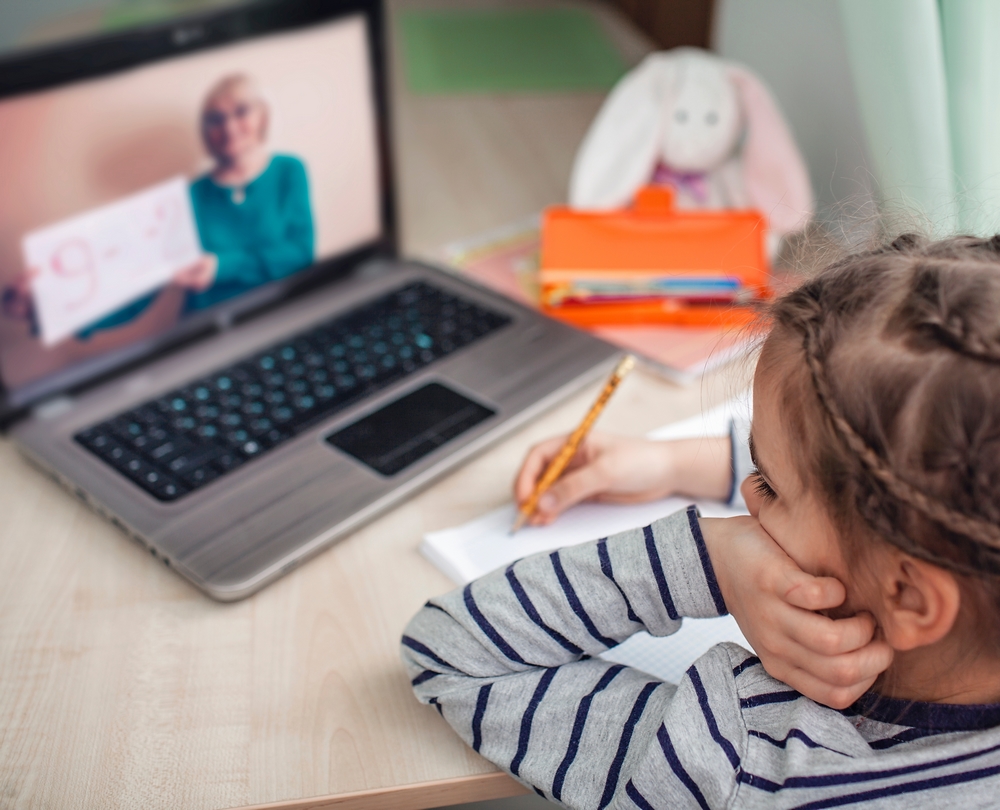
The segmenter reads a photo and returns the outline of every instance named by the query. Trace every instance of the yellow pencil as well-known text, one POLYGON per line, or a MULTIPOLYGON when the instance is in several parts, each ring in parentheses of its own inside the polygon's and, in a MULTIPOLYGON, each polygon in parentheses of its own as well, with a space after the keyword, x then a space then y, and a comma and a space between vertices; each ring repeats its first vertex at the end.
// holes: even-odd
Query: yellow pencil
POLYGON ((574 456, 580 444, 602 411, 623 378, 631 371, 635 364, 635 358, 631 355, 627 355, 620 360, 600 394, 580 424, 568 438, 564 445, 548 465, 529 498, 519 508, 519 512, 509 535, 515 534, 535 512, 539 499, 561 475, 574 456))

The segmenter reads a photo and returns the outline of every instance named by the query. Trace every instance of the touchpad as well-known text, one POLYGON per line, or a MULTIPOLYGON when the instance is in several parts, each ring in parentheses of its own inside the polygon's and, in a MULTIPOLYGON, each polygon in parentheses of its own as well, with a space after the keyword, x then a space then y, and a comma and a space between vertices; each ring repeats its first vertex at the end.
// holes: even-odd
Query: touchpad
POLYGON ((431 383, 392 402, 326 438, 328 442, 386 476, 394 475, 457 436, 495 414, 493 410, 469 399, 438 383, 431 383))

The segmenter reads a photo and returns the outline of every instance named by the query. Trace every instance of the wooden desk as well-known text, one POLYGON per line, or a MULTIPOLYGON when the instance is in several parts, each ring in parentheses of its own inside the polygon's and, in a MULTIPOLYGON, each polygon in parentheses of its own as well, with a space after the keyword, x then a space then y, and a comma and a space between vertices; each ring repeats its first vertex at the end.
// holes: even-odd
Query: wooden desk
MULTIPOLYGON (((0 441, 0 807, 92 808, 111 807, 208 809, 252 805, 393 810, 430 807, 517 794, 523 789, 464 746, 431 708, 417 704, 398 660, 398 640, 404 624, 426 599, 452 585, 416 552, 421 534, 481 515, 509 498, 510 481, 529 445, 575 424, 596 392, 591 388, 415 498, 250 599, 226 606, 204 597, 20 458, 8 441, 0 441)), ((395 107, 405 246, 425 256, 444 241, 531 214, 563 196, 573 152, 601 98, 591 95, 490 98, 412 98, 397 80, 395 107)), ((602 427, 636 434, 714 403, 733 391, 717 377, 683 390, 639 373, 629 380, 602 418, 602 427)), ((638 39, 619 25, 615 36, 641 54, 638 39)))

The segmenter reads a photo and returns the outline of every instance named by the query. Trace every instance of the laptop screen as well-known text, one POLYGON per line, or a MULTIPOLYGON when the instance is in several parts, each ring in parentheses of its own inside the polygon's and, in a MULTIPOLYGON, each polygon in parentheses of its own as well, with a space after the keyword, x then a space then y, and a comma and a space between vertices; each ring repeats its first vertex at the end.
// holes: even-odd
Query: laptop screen
POLYGON ((266 35, 0 101, 0 381, 13 405, 94 374, 147 351, 196 324, 274 297, 312 265, 373 243, 382 233, 376 106, 365 16, 357 14, 301 29, 266 35))

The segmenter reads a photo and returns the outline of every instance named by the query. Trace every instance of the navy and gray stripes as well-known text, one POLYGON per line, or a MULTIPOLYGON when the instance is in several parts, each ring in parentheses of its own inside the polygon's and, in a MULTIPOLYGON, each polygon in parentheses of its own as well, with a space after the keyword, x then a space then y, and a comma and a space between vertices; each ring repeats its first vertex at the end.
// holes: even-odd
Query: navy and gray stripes
MULTIPOLYGON (((689 510, 621 535, 527 558, 439 598, 419 612, 408 627, 401 646, 408 676, 419 699, 434 706, 468 743, 538 794, 575 808, 634 807, 643 810, 674 808, 885 808, 994 807, 1000 794, 1000 706, 951 706, 866 697, 844 712, 823 708, 768 675, 758 658, 733 644, 715 646, 692 664, 678 685, 663 684, 647 674, 600 659, 599 653, 642 629, 663 637, 677 630, 679 615, 712 616, 725 609, 695 511, 689 510)), ((662 638, 666 655, 672 642, 662 638)))
POLYGON ((616 665, 608 669, 602 676, 595 687, 579 703, 573 725, 569 744, 564 757, 556 771, 552 789, 552 795, 557 801, 561 799, 563 785, 567 773, 576 757, 591 705, 596 695, 605 690, 612 681, 625 667, 616 665))
POLYGON ((475 711, 472 722, 473 741, 472 745, 473 749, 478 752, 480 750, 482 737, 481 729, 483 718, 485 714, 489 698, 493 686, 492 682, 480 687, 478 694, 475 711))
POLYGON ((544 622, 518 580, 514 571, 513 564, 506 569, 506 577, 515 595, 528 617, 562 647, 575 655, 582 654, 583 650, 576 645, 570 642, 562 635, 544 622))
POLYGON ((659 592, 662 603, 670 619, 676 620, 680 618, 676 610, 672 596, 668 585, 654 537, 652 526, 647 526, 642 529, 645 542, 645 546, 649 561, 651 570, 659 592))
POLYGON ((723 597, 716 578, 698 521, 698 515, 696 507, 690 506, 687 511, 688 522, 698 550, 699 557, 704 575, 718 615, 723 615, 728 613, 723 597))
POLYGON ((544 670, 526 710, 522 716, 521 720, 517 751, 510 765, 510 770, 516 777, 521 762, 527 753, 530 741, 533 719, 539 705, 557 672, 558 667, 544 670))
POLYGON ((650 697, 656 688, 660 686, 660 682, 650 682, 645 685, 636 700, 623 729, 615 756, 611 764, 605 784, 605 788, 598 806, 599 810, 603 810, 611 801, 616 791, 622 765, 627 754, 635 727, 642 715, 650 697))
POLYGON ((601 634, 591 618, 584 608, 575 590, 567 577, 562 565, 558 551, 550 554, 552 565, 561 588, 573 613, 579 618, 593 638, 609 648, 615 646, 618 642, 601 634))
POLYGON ((470 584, 464 589, 463 596, 465 606, 479 628, 505 656, 511 660, 521 664, 527 663, 497 631, 480 610, 472 594, 472 585, 470 584))
POLYGON ((607 548, 607 539, 603 538, 597 542, 597 550, 602 572, 614 585, 623 598, 630 621, 641 623, 640 619, 633 609, 623 589, 618 584, 615 578, 611 561, 607 548))

